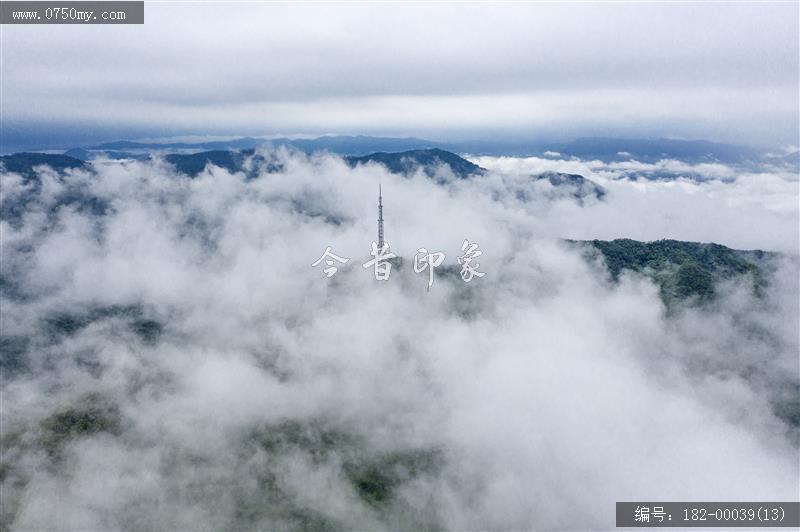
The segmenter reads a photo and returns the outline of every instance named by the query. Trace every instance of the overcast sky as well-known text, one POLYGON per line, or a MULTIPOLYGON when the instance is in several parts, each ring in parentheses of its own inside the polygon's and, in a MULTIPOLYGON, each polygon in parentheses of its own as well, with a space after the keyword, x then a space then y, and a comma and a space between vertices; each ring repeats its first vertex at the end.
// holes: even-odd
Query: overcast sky
POLYGON ((144 25, 116 26, 2 26, 2 102, 4 146, 106 139, 187 135, 251 135, 349 133, 420 136, 440 140, 475 138, 564 139, 585 135, 660 136, 709 139, 772 147, 798 144, 798 3, 674 4, 380 4, 146 3, 144 25))

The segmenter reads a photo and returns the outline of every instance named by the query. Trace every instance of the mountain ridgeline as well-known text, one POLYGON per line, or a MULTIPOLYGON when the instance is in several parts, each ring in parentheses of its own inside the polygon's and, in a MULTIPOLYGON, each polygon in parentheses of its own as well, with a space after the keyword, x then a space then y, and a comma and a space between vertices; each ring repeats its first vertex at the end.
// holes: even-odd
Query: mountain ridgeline
POLYGON ((352 167, 364 164, 375 163, 383 165, 390 172, 398 174, 411 174, 421 169, 430 177, 435 177, 436 171, 446 165, 455 177, 463 179, 471 177, 484 175, 486 170, 455 154, 444 150, 433 148, 435 149, 414 150, 395 153, 379 152, 360 157, 352 156, 345 157, 345 161, 352 167))
POLYGON ((760 294, 767 285, 778 254, 756 250, 735 250, 719 244, 664 240, 645 242, 628 239, 617 239, 611 241, 593 240, 581 243, 589 246, 587 255, 600 254, 612 280, 617 282, 625 272, 641 273, 653 280, 659 288, 662 299, 668 307, 678 302, 689 300, 700 303, 709 302, 716 297, 718 284, 725 281, 742 280, 751 284, 756 294, 760 294))
POLYGON ((471 140, 456 142, 443 142, 411 137, 400 138, 396 137, 352 136, 343 135, 312 138, 264 138, 246 137, 223 140, 166 143, 122 141, 108 142, 78 149, 85 151, 84 156, 105 152, 109 153, 118 152, 137 155, 155 151, 162 152, 240 150, 259 148, 263 146, 286 147, 307 153, 328 152, 346 156, 362 156, 378 152, 399 152, 431 149, 435 148, 456 153, 470 153, 478 155, 523 156, 551 157, 553 153, 562 158, 598 159, 604 161, 622 161, 633 159, 644 162, 655 162, 662 159, 675 159, 694 163, 705 162, 710 163, 739 164, 757 161, 798 163, 798 151, 783 157, 784 161, 778 160, 774 154, 764 153, 750 147, 700 140, 666 139, 632 139, 605 137, 586 137, 564 142, 533 140, 471 140))
MULTIPOLYGON (((344 156, 344 161, 351 167, 374 164, 381 165, 392 173, 408 176, 420 171, 441 183, 448 173, 459 180, 483 176, 487 170, 454 153, 436 148, 397 152, 377 152, 361 156, 344 156)), ((261 152, 254 149, 236 150, 215 150, 192 153, 171 153, 157 156, 174 166, 177 172, 194 178, 209 166, 215 166, 231 172, 244 172, 250 177, 255 177, 259 171, 276 172, 281 171, 282 166, 276 156, 271 156, 269 151, 261 152)), ((21 153, 0 157, 0 164, 5 171, 17 173, 29 178, 35 177, 35 167, 47 166, 59 173, 74 169, 91 170, 94 161, 101 159, 123 162, 127 159, 144 160, 151 159, 157 155, 134 155, 123 152, 104 152, 102 156, 81 149, 74 149, 67 152, 76 156, 34 153, 21 153)), ((606 193, 601 187, 580 175, 550 172, 530 176, 535 180, 548 180, 553 187, 566 186, 574 187, 578 196, 593 195, 600 198, 606 193)), ((113 146, 127 146, 116 142, 113 146)))
POLYGON ((45 166, 58 173, 63 174, 65 171, 75 169, 90 169, 90 165, 86 161, 65 155, 23 152, 0 157, 0 171, 19 174, 27 178, 36 178, 36 167, 45 166))
POLYGON ((550 171, 539 174, 530 176, 537 180, 547 180, 553 188, 568 188, 573 191, 572 196, 577 200, 582 203, 583 199, 589 197, 593 197, 597 199, 603 199, 606 194, 606 189, 594 182, 580 175, 574 174, 569 174, 550 171))

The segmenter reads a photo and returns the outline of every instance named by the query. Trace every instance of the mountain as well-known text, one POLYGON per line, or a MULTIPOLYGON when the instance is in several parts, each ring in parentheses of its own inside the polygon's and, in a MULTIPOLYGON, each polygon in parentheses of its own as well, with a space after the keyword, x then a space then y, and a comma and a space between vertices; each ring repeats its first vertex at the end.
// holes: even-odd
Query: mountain
POLYGON ((81 148, 71 148, 73 149, 66 150, 63 155, 67 156, 84 161, 92 160, 94 157, 93 153, 85 149, 81 148))
MULTIPOLYGON (((432 149, 440 149, 452 152, 480 155, 529 156, 545 157, 554 156, 567 158, 596 159, 607 161, 623 161, 634 159, 643 162, 655 162, 662 159, 678 159, 689 163, 714 162, 729 164, 742 164, 767 162, 764 153, 749 147, 703 140, 657 139, 638 139, 606 137, 590 137, 580 138, 567 142, 529 141, 517 139, 483 139, 442 142, 413 137, 382 137, 359 135, 329 135, 315 138, 264 138, 244 137, 218 141, 178 142, 170 143, 122 141, 109 142, 84 148, 89 151, 124 151, 128 152, 245 150, 267 145, 278 147, 288 147, 308 153, 324 151, 349 156, 363 156, 377 152, 397 152, 432 149)), ((789 163, 796 161, 795 157, 787 159, 789 163)), ((776 157, 771 162, 781 162, 776 157)))
POLYGON ((17 173, 29 178, 35 176, 34 168, 40 166, 45 165, 60 173, 68 169, 84 168, 88 168, 87 164, 83 161, 79 159, 65 155, 36 153, 30 153, 24 152, 10 155, 0 156, 0 164, 4 167, 6 171, 17 173))
POLYGON ((777 254, 757 250, 753 251, 737 250, 718 244, 664 240, 645 242, 627 239, 617 239, 610 241, 593 240, 585 242, 602 255, 612 279, 616 281, 624 271, 638 272, 648 276, 659 286, 662 298, 668 306, 682 300, 695 299, 701 302, 712 300, 716 294, 715 286, 721 281, 736 279, 745 276, 749 277, 757 294, 764 287, 768 274, 770 260, 775 258, 777 254))
POLYGON ((136 159, 143 159, 147 157, 147 155, 133 154, 127 152, 113 151, 88 150, 81 148, 73 148, 64 152, 65 155, 85 161, 90 161, 101 157, 107 159, 113 160, 136 159))
MULTIPOLYGON (((43 185, 35 170, 38 166, 46 166, 62 175, 68 170, 75 169, 91 170, 91 165, 81 160, 64 155, 32 153, 19 153, 0 157, 0 166, 9 172, 17 173, 23 176, 27 182, 24 190, 17 194, 12 194, 2 198, 0 205, 0 219, 16 226, 20 224, 24 215, 29 209, 29 205, 37 200, 42 190, 43 185)), ((72 206, 80 212, 86 212, 96 215, 103 215, 108 207, 108 202, 95 196, 84 186, 73 186, 58 192, 51 208, 52 212, 63 206, 72 206)))
POLYGON ((580 175, 554 172, 546 172, 532 176, 536 180, 548 180, 553 187, 564 188, 569 187, 574 190, 573 195, 576 199, 581 200, 586 197, 593 196, 598 199, 602 199, 606 195, 606 190, 598 184, 580 175))
POLYGON ((101 144, 87 149, 94 150, 176 151, 198 150, 207 151, 252 149, 265 145, 276 147, 290 147, 308 153, 326 151, 342 155, 363 155, 379 151, 402 151, 444 146, 443 144, 423 139, 361 136, 324 136, 311 139, 295 138, 281 138, 267 139, 247 137, 223 141, 166 143, 119 141, 101 144))
MULTIPOLYGON (((626 271, 637 272, 647 276, 657 285, 668 315, 680 313, 683 306, 714 305, 719 283, 728 282, 751 288, 756 297, 762 298, 766 288, 773 280, 778 258, 794 260, 796 269, 798 259, 777 253, 754 250, 736 250, 718 244, 665 240, 643 242, 627 239, 608 241, 594 240, 581 243, 590 258, 602 256, 614 283, 626 271)), ((773 414, 788 426, 788 435, 796 445, 800 445, 800 381, 795 373, 784 373, 777 379, 768 376, 762 364, 754 364, 734 359, 714 362, 722 374, 737 374, 758 386, 768 382, 765 389, 773 414)), ((771 332, 751 322, 749 334, 762 337, 771 337, 771 332)), ((777 337, 770 341, 781 342, 777 337)))
POLYGON ((294 139, 282 138, 269 140, 269 144, 277 146, 287 145, 308 153, 320 151, 326 151, 342 155, 367 155, 376 152, 395 152, 430 149, 435 148, 447 148, 447 144, 412 137, 404 138, 359 136, 324 136, 313 139, 294 139))
POLYGON ((433 149, 415 150, 393 153, 379 152, 360 157, 352 156, 345 157, 345 161, 352 167, 370 163, 377 163, 386 167, 389 172, 408 175, 422 169, 430 177, 435 177, 437 169, 442 166, 448 166, 455 176, 461 179, 477 176, 485 174, 486 170, 455 154, 438 148, 433 149))
POLYGON ((241 138, 223 141, 214 141, 190 143, 158 143, 156 142, 144 143, 129 141, 120 141, 105 143, 89 148, 92 150, 144 150, 151 151, 156 150, 160 151, 179 150, 204 150, 209 151, 251 149, 266 144, 267 140, 249 137, 241 138))
POLYGON ((716 162, 736 164, 760 161, 763 155, 756 150, 748 147, 700 140, 654 139, 631 139, 596 137, 578 138, 555 149, 562 155, 584 159, 598 159, 606 161, 616 161, 633 159, 643 162, 654 162, 664 159, 676 159, 686 162, 696 163, 705 162, 716 162))
POLYGON ((177 171, 193 177, 200 173, 209 164, 223 168, 231 172, 235 172, 240 170, 246 154, 242 152, 226 151, 219 150, 215 151, 208 151, 192 154, 170 154, 165 157, 165 160, 176 167, 177 171))
MULTIPOLYGON (((87 150, 78 148, 67 151, 74 156, 33 153, 22 153, 4 156, 0 157, 0 162, 7 171, 17 173, 29 178, 35 177, 34 167, 45 165, 60 173, 67 169, 76 168, 91 169, 92 165, 90 161, 94 160, 96 154, 87 150)), ((175 166, 178 172, 194 177, 210 164, 235 172, 243 170, 246 159, 255 155, 254 149, 238 151, 219 150, 187 154, 176 153, 166 155, 164 159, 175 166)), ((132 155, 121 152, 102 152, 108 159, 148 159, 148 155, 132 155)), ((253 158, 255 164, 254 168, 259 168, 258 163, 267 162, 263 156, 258 155, 253 158)), ((268 171, 275 171, 276 166, 268 166, 268 171)))
POLYGON ((170 154, 164 157, 166 161, 174 165, 177 171, 191 177, 196 177, 209 164, 226 169, 230 172, 245 171, 248 177, 253 177, 263 170, 271 173, 281 170, 282 166, 275 158, 255 152, 253 149, 237 151, 225 151, 221 150, 201 152, 190 154, 170 154))
MULTIPOLYGON (((390 172, 404 174, 412 173, 421 168, 428 175, 434 178, 437 169, 443 165, 447 165, 458 178, 466 178, 486 173, 484 169, 453 153, 444 150, 435 149, 413 150, 393 153, 377 152, 362 156, 345 156, 345 160, 351 167, 372 162, 384 165, 390 172)), ((281 166, 276 159, 268 154, 257 153, 253 148, 242 150, 215 150, 192 153, 173 153, 165 155, 164 159, 175 166, 177 171, 192 177, 197 175, 209 164, 223 168, 231 172, 244 171, 246 161, 250 160, 253 165, 247 172, 253 176, 260 169, 265 169, 270 172, 279 171, 281 166)), ((91 168, 91 162, 95 157, 93 151, 82 149, 72 149, 67 152, 75 156, 32 153, 22 153, 0 157, 7 170, 29 176, 34 176, 33 167, 40 165, 47 165, 60 172, 68 168, 91 168)), ((131 149, 131 143, 124 142, 105 145, 131 149)), ((123 152, 112 152, 112 155, 130 155, 123 152)), ((129 157, 143 159, 142 155, 136 154, 129 157)))
POLYGON ((796 173, 800 172, 800 151, 796 151, 777 157, 770 157, 768 160, 769 163, 779 166, 787 167, 796 173))

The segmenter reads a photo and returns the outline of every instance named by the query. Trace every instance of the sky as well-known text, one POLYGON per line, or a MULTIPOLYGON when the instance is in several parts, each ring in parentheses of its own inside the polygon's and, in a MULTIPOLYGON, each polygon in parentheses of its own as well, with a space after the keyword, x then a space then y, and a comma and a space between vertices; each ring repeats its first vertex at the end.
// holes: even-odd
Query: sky
POLYGON ((701 138, 773 148, 798 145, 798 3, 499 3, 336 3, 332 4, 147 2, 144 26, 8 25, 1 27, 3 146, 67 146, 100 140, 191 135, 300 135, 339 134, 410 135, 440 140, 483 139, 568 139, 580 136, 611 136, 701 138))

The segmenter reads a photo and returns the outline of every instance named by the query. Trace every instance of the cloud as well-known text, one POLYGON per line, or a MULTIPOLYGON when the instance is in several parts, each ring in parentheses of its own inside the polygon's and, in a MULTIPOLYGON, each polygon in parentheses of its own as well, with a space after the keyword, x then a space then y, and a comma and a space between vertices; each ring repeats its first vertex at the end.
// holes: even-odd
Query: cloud
POLYGON ((472 5, 453 10, 451 6, 353 5, 339 6, 256 4, 186 6, 162 3, 149 6, 145 25, 76 28, 9 26, 3 34, 4 121, 9 145, 31 128, 44 138, 63 128, 61 143, 100 129, 111 135, 265 134, 287 131, 296 133, 359 132, 471 137, 501 136, 534 138, 600 134, 700 137, 772 146, 797 143, 797 6, 792 4, 707 6, 659 5, 520 4, 505 6, 472 5), (100 39, 105 46, 85 51, 100 39))
POLYGON ((336 157, 278 151, 284 170, 250 179, 212 167, 193 180, 175 174, 163 161, 102 164, 95 175, 77 171, 46 186, 18 223, 2 222, 3 276, 18 293, 3 292, 3 332, 20 362, 15 374, 7 373, 2 392, 4 432, 16 435, 6 453, 13 458, 3 488, 11 528, 273 528, 327 523, 349 528, 609 528, 615 500, 791 500, 797 489, 797 453, 765 392, 796 373, 798 298, 796 257, 778 263, 769 291, 760 298, 741 283, 725 287, 715 308, 688 307, 667 315, 652 282, 632 274, 611 285, 603 268, 558 237, 672 236, 789 251, 796 245, 797 183, 778 176, 737 176, 733 182, 663 182, 612 180, 613 168, 591 170, 595 162, 498 159, 487 176, 437 185, 422 173, 405 179, 372 165, 351 169, 336 157), (540 199, 520 169, 550 164, 584 166, 610 190, 606 200, 577 205, 572 198, 540 199), (452 267, 464 237, 480 243, 485 277, 467 284, 441 270, 430 293, 409 262, 418 246, 445 252, 452 267), (383 186, 387 239, 407 263, 382 285, 360 266, 375 235, 377 182, 383 186), (70 205, 54 208, 58 188, 79 186, 111 206, 103 217, 70 205), (77 415, 90 404, 103 426, 64 438, 55 429, 66 407, 77 415), (329 246, 355 263, 328 280, 310 264, 329 246), (761 379, 747 379, 750 367, 765 368, 761 379))
POLYGON ((769 171, 753 171, 720 164, 689 164, 674 160, 662 160, 655 164, 642 163, 638 161, 614 162, 501 157, 471 157, 474 163, 494 171, 494 177, 482 184, 501 197, 505 187, 526 188, 532 186, 527 176, 549 171, 579 174, 600 184, 607 189, 609 196, 606 201, 592 203, 582 207, 568 200, 558 202, 532 201, 522 207, 532 214, 539 234, 581 239, 631 238, 648 241, 664 238, 719 243, 741 249, 764 249, 798 254, 799 226, 797 199, 800 195, 800 185, 796 173, 788 169, 769 171), (650 180, 663 174, 672 176, 662 180, 650 180))

